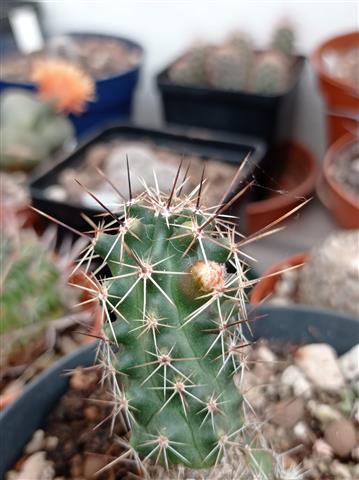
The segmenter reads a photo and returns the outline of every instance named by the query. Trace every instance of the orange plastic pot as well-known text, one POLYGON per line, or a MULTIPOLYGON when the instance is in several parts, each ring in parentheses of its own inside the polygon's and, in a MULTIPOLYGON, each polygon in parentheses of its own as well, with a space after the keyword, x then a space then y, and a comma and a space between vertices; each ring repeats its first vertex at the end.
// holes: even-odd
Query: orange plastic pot
POLYGON ((316 184, 318 171, 316 159, 309 150, 299 143, 291 141, 281 147, 280 151, 275 156, 277 164, 281 166, 281 173, 271 175, 275 178, 277 188, 287 191, 285 193, 275 192, 271 192, 269 196, 262 200, 248 203, 245 210, 246 220, 246 230, 249 235, 261 229, 302 203, 304 198, 309 198, 314 189, 316 184))
POLYGON ((359 31, 331 38, 320 45, 314 52, 311 57, 311 62, 317 76, 320 90, 327 103, 327 115, 328 145, 332 144, 339 138, 349 131, 353 131, 358 126, 359 94, 359 85, 357 89, 352 86, 332 76, 328 70, 325 61, 325 57, 332 52, 338 52, 347 50, 351 48, 359 47, 359 31))
POLYGON ((270 297, 273 293, 276 284, 280 278, 281 274, 275 275, 276 272, 281 272, 287 268, 291 267, 305 263, 308 257, 309 253, 307 252, 301 252, 285 259, 273 265, 263 274, 263 278, 258 282, 252 290, 250 296, 250 302, 255 305, 262 303, 266 298, 270 297))
POLYGON ((332 166, 346 148, 350 147, 354 143, 359 141, 349 133, 336 141, 328 150, 325 156, 323 166, 323 171, 318 183, 317 189, 318 195, 322 202, 332 213, 337 223, 342 227, 348 229, 355 229, 359 228, 359 200, 346 191, 340 183, 336 181, 334 177, 330 173, 332 166))

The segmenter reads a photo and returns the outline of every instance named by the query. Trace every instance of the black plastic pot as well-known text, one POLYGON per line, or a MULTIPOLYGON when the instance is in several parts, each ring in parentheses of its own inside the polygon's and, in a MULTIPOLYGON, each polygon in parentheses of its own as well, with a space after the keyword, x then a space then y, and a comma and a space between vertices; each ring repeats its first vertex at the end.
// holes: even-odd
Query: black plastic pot
MULTIPOLYGON (((250 158, 239 179, 238 183, 234 185, 227 199, 231 199, 255 172, 258 165, 262 162, 265 152, 265 148, 262 142, 248 137, 240 137, 235 140, 220 140, 216 134, 211 138, 198 138, 189 134, 166 131, 160 131, 141 128, 125 125, 118 125, 106 129, 86 140, 75 151, 55 165, 51 166, 48 170, 37 175, 32 179, 30 187, 34 206, 73 227, 80 230, 84 228, 88 229, 88 225, 79 214, 84 213, 91 218, 99 214, 99 210, 86 208, 81 204, 76 204, 69 201, 57 201, 49 199, 45 193, 45 189, 57 183, 58 176, 67 167, 79 167, 83 161, 88 149, 98 143, 106 143, 115 139, 151 141, 157 145, 166 147, 183 155, 190 154, 198 155, 204 159, 210 158, 234 164, 239 166, 250 152, 250 158)), ((128 185, 117 185, 120 191, 128 192, 128 185)))
MULTIPOLYGON (((35 430, 42 427, 48 414, 66 390, 69 378, 62 373, 77 366, 88 366, 93 363, 95 356, 95 348, 93 344, 84 347, 61 360, 55 365, 47 370, 26 388, 22 396, 0 414, 0 477, 3 478, 7 470, 11 468, 35 430)), ((358 342, 359 334, 359 320, 353 317, 341 315, 328 311, 301 306, 292 307, 272 306, 266 305, 250 314, 259 318, 251 324, 254 335, 254 339, 265 338, 300 344, 317 343, 325 342, 334 347, 339 355, 344 353, 350 349, 358 342)))
POLYGON ((293 116, 298 83, 305 61, 304 56, 297 56, 293 68, 292 82, 286 91, 278 95, 262 95, 241 91, 232 91, 222 90, 206 87, 198 87, 175 84, 169 77, 169 71, 173 63, 157 75, 157 83, 162 99, 165 120, 169 123, 193 126, 225 131, 230 131, 235 133, 255 136, 271 146, 279 141, 286 140, 292 137, 293 116))
POLYGON ((14 463, 21 454, 22 450, 32 435, 34 431, 42 426, 47 416, 58 402, 62 395, 66 392, 69 378, 65 373, 70 370, 80 366, 86 367, 90 365, 95 361, 96 343, 92 343, 84 346, 72 353, 64 357, 51 367, 46 370, 25 388, 24 393, 15 401, 8 406, 4 411, 0 413, 0 478, 3 479, 7 471, 12 467, 14 463))

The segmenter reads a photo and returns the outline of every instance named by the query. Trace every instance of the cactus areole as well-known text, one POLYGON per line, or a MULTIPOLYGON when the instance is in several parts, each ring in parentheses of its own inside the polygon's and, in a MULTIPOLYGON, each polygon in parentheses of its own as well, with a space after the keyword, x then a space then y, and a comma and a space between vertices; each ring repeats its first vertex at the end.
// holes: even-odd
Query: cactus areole
POLYGON ((243 265, 240 260, 238 246, 235 242, 233 225, 224 214, 227 205, 212 209, 200 208, 200 185, 186 198, 180 198, 181 185, 176 188, 175 181, 171 195, 165 195, 154 189, 147 188, 145 193, 123 205, 123 216, 112 215, 108 227, 98 229, 93 244, 96 252, 111 272, 102 282, 98 297, 103 307, 106 337, 102 353, 106 366, 105 375, 109 377, 114 396, 115 412, 122 412, 131 429, 131 448, 140 459, 163 465, 166 469, 175 464, 181 464, 193 468, 208 468, 218 463, 227 447, 235 444, 238 435, 244 428, 240 410, 242 399, 233 381, 233 375, 241 369, 241 356, 247 344, 241 330, 242 323, 246 321, 243 265), (236 273, 228 273, 226 267, 230 263, 236 273))

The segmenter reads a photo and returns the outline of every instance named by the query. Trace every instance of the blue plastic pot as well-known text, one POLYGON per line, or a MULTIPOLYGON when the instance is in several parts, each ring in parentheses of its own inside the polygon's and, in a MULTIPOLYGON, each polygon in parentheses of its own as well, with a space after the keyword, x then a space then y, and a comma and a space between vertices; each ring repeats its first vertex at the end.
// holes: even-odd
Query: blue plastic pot
MULTIPOLYGON (((105 78, 96 81, 96 101, 89 103, 85 112, 80 115, 70 115, 76 130, 77 136, 81 136, 86 132, 91 130, 116 121, 121 121, 128 120, 130 116, 133 96, 138 80, 143 58, 143 48, 137 43, 129 39, 99 34, 83 33, 79 34, 75 33, 69 33, 68 35, 76 39, 87 38, 110 38, 126 44, 129 48, 138 50, 141 54, 139 63, 131 69, 118 75, 105 78)), ((35 84, 1 80, 0 78, 0 92, 7 88, 22 88, 30 90, 35 90, 35 84)), ((5 42, 1 48, 1 54, 2 58, 13 51, 15 47, 9 42, 5 42)))

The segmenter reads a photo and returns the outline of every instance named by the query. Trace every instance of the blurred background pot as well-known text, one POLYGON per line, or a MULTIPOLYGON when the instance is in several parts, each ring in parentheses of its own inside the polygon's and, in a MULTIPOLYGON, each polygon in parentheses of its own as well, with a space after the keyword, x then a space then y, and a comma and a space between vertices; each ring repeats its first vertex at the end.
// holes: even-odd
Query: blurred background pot
POLYGON ((250 234, 255 232, 268 225, 272 222, 288 212, 296 206, 303 202, 304 199, 309 198, 315 187, 317 175, 317 163, 313 154, 303 145, 293 140, 274 150, 274 156, 276 159, 276 163, 270 175, 263 171, 259 178, 260 188, 256 190, 259 197, 258 201, 252 201, 247 204, 245 209, 246 223, 246 231, 250 234))
POLYGON ((276 274, 276 272, 281 272, 288 268, 298 266, 303 264, 307 260, 309 253, 307 252, 301 252, 287 258, 276 263, 265 272, 262 277, 252 290, 250 296, 250 302, 255 305, 261 304, 267 300, 269 300, 275 290, 277 283, 281 276, 281 273, 276 274))
POLYGON ((323 203, 332 213, 336 221, 342 228, 351 229, 359 228, 359 143, 357 138, 350 134, 346 134, 331 145, 326 154, 324 160, 322 173, 319 180, 317 189, 319 196, 323 203))
POLYGON ((320 90, 327 104, 327 125, 328 145, 332 144, 339 138, 349 131, 353 131, 358 125, 359 119, 358 113, 359 109, 358 61, 359 51, 359 32, 357 31, 334 37, 321 44, 314 52, 311 58, 311 61, 317 76, 320 90))

